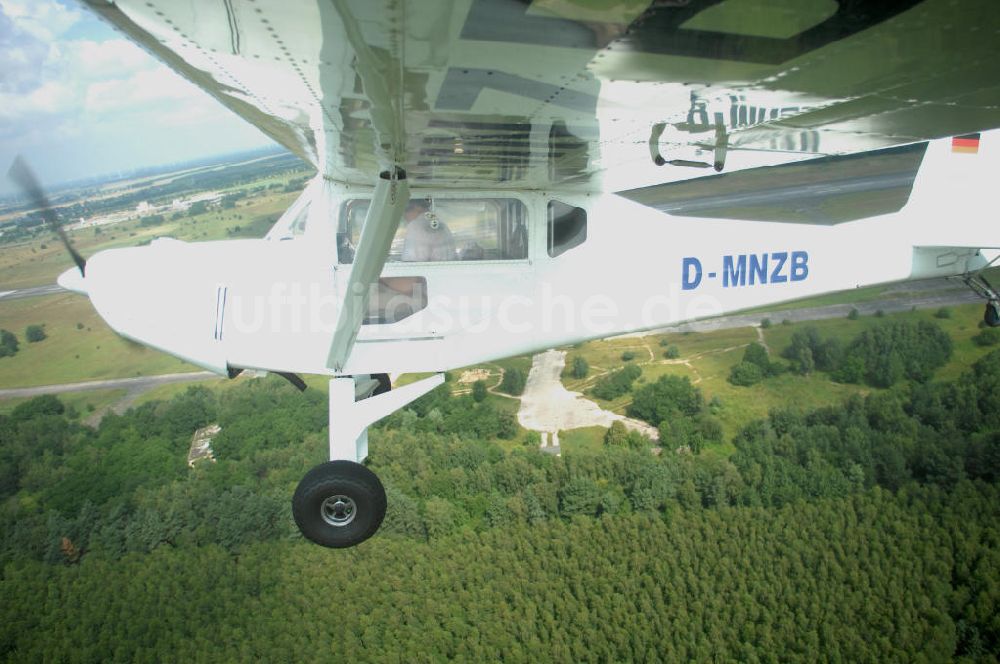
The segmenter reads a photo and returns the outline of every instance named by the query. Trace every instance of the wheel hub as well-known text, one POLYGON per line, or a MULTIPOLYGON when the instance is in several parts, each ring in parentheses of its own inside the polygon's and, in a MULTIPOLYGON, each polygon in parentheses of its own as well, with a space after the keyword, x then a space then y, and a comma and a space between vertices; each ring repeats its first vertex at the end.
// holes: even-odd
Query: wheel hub
POLYGON ((357 513, 357 508, 354 500, 347 496, 338 494, 326 498, 322 503, 320 509, 321 515, 324 521, 331 526, 340 527, 350 524, 354 519, 357 513))

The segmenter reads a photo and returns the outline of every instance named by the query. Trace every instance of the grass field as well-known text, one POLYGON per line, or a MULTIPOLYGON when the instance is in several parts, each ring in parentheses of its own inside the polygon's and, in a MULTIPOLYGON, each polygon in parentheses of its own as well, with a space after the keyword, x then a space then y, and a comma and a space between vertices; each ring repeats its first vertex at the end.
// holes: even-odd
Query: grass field
MULTIPOLYGON (((727 441, 743 426, 777 408, 811 409, 839 401, 853 394, 867 394, 875 389, 867 386, 836 383, 820 371, 807 376, 787 373, 767 379, 751 387, 734 386, 727 381, 731 367, 740 361, 747 345, 759 340, 758 329, 746 327, 703 333, 675 333, 638 338, 621 338, 598 341, 567 348, 567 365, 579 354, 590 363, 590 374, 580 381, 564 374, 563 383, 570 390, 585 392, 604 374, 625 365, 620 355, 628 349, 636 354, 634 361, 643 371, 634 388, 668 374, 687 376, 702 392, 706 401, 717 400, 716 414, 722 423, 727 441), (672 360, 664 359, 662 343, 678 346, 680 357, 672 360)), ((982 307, 978 304, 950 307, 950 318, 937 318, 933 309, 889 315, 884 318, 868 316, 852 320, 845 318, 773 326, 761 332, 774 360, 781 361, 780 352, 788 346, 795 331, 812 325, 825 337, 835 337, 846 343, 863 330, 890 319, 930 320, 940 325, 954 340, 953 358, 934 375, 936 380, 950 380, 956 378, 978 359, 992 349, 977 346, 970 338, 977 334, 982 307)), ((625 414, 632 397, 628 395, 611 401, 591 398, 606 409, 625 414)), ((705 453, 726 455, 732 451, 728 444, 705 453)), ((593 446, 592 435, 578 434, 593 446)), ((577 434, 567 431, 570 441, 576 441, 577 434)))
POLYGON ((16 355, 0 359, 0 388, 32 386, 201 370, 170 356, 125 340, 113 332, 98 315, 87 298, 76 294, 60 294, 50 296, 20 299, 0 304, 0 327, 15 333, 21 345, 16 355), (42 324, 48 337, 40 342, 28 343, 25 339, 25 327, 34 324, 42 324))
MULTIPOLYGON (((763 338, 774 360, 783 361, 780 355, 795 331, 811 326, 817 328, 823 336, 833 336, 846 343, 863 330, 892 318, 932 320, 948 332, 955 344, 952 359, 934 375, 937 380, 953 380, 991 349, 977 346, 970 339, 980 331, 981 304, 949 307, 951 318, 936 318, 934 309, 888 315, 884 318, 866 316, 853 320, 842 318, 773 326, 764 330, 748 327, 701 333, 690 332, 599 340, 565 348, 568 368, 577 355, 584 357, 591 368, 585 379, 574 379, 565 371, 562 381, 568 390, 586 393, 600 377, 625 365, 621 354, 631 351, 643 372, 635 388, 669 374, 688 377, 702 392, 707 403, 715 399, 719 405, 714 410, 723 425, 726 443, 702 451, 707 456, 726 457, 734 451, 729 439, 743 426, 777 408, 812 409, 836 402, 855 394, 865 395, 876 389, 867 386, 836 383, 826 374, 819 372, 806 376, 789 373, 770 378, 752 387, 735 386, 727 381, 731 367, 740 361, 747 345, 763 338), (669 345, 677 346, 681 357, 669 361, 663 355, 669 345)), ((604 427, 589 427, 559 432, 563 451, 599 450, 603 444, 604 427)), ((530 356, 520 356, 477 366, 495 371, 500 367, 517 367, 527 371, 530 367, 530 356)), ((625 415, 632 394, 609 401, 586 395, 605 409, 625 415)), ((507 399, 511 407, 517 408, 517 402, 507 399)), ((451 372, 457 378, 465 370, 451 372)))
POLYGON ((603 449, 605 435, 608 429, 598 426, 567 430, 559 432, 560 453, 565 454, 598 452, 603 449))

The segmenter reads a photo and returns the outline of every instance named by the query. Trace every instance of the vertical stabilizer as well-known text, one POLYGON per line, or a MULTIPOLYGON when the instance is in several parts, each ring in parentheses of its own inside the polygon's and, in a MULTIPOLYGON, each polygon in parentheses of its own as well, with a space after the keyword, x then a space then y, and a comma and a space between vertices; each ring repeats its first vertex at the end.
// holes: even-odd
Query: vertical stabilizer
POLYGON ((929 143, 913 185, 909 199, 903 211, 915 232, 915 245, 929 246, 1000 247, 1000 215, 997 211, 998 187, 1000 177, 1000 130, 935 140, 929 143))

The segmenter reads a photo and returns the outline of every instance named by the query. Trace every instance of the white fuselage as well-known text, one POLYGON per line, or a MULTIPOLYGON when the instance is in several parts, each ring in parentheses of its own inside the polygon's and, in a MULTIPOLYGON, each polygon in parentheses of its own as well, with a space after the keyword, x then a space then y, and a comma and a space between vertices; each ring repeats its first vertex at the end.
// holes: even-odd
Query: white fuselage
MULTIPOLYGON (((386 263, 382 277, 416 277, 426 279, 426 306, 396 323, 364 324, 341 374, 439 371, 589 339, 655 328, 814 295, 899 280, 961 274, 984 264, 975 248, 914 246, 921 223, 912 210, 835 226, 821 226, 673 217, 611 194, 517 192, 527 211, 528 250, 526 259, 386 263), (587 210, 586 241, 554 258, 548 255, 546 206, 554 199, 587 210)), ((328 375, 327 358, 351 265, 338 265, 330 233, 314 232, 290 238, 189 243, 163 239, 144 247, 103 251, 87 262, 86 290, 99 313, 120 334, 219 373, 238 367, 328 375)), ((340 210, 340 201, 366 196, 356 188, 329 193, 323 210, 340 210)), ((511 192, 494 192, 511 199, 511 192)))

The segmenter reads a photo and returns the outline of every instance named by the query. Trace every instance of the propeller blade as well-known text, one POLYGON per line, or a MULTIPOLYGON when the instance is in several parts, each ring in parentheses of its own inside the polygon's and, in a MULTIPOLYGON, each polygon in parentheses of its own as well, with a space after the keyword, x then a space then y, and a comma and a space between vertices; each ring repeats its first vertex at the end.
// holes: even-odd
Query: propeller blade
POLYGON ((60 223, 56 214, 40 186, 37 179, 22 156, 17 156, 11 166, 7 174, 8 178, 20 187, 35 207, 39 208, 43 218, 49 227, 59 238, 84 277, 86 261, 73 247, 60 223))

